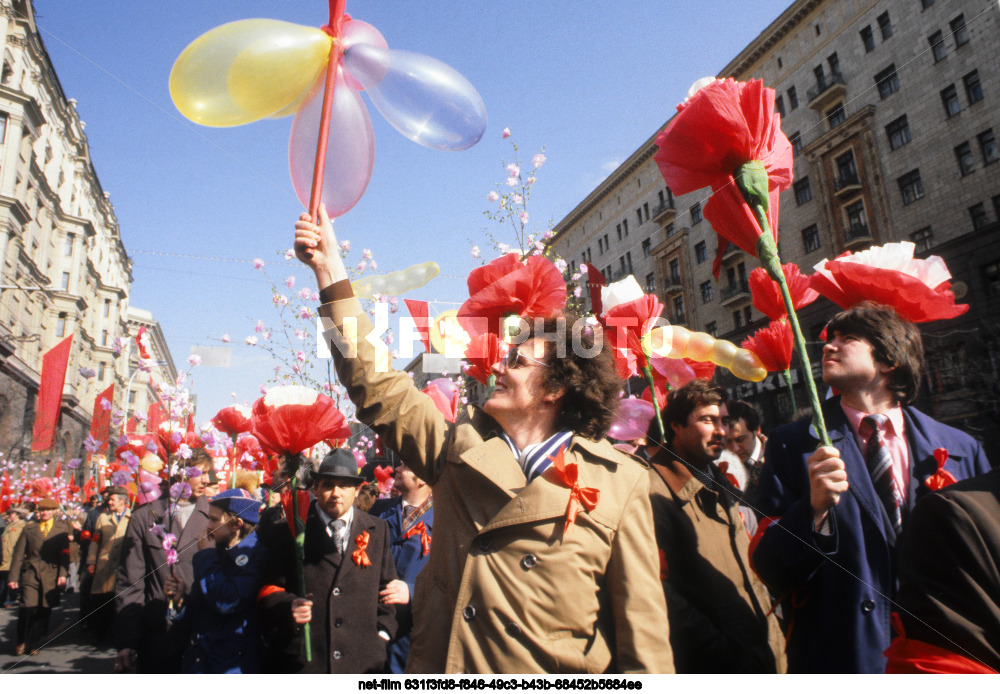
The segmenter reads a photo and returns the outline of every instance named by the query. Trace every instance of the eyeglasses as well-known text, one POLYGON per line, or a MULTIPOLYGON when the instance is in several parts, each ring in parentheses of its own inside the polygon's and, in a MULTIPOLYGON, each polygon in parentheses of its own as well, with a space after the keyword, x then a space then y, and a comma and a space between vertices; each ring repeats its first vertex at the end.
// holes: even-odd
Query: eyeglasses
POLYGON ((524 365, 519 362, 519 358, 543 367, 550 367, 551 365, 529 356, 519 353, 520 344, 510 348, 505 360, 507 369, 513 369, 524 365))

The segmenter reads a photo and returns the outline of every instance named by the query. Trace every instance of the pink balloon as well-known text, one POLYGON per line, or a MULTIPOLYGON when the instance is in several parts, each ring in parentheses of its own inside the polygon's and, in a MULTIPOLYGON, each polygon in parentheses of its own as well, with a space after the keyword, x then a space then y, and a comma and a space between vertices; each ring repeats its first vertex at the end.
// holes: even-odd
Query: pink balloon
POLYGON ((158 499, 162 493, 160 477, 140 467, 138 474, 138 503, 143 504, 158 499))
MULTIPOLYGON (((332 108, 325 168, 321 199, 331 218, 343 215, 359 201, 366 189, 372 174, 374 159, 374 136, 367 110, 359 94, 347 85, 342 68, 338 68, 332 108)), ((325 70, 310 95, 296 114, 293 122, 289 144, 289 163, 293 187, 304 207, 309 207, 326 74, 325 70)))
POLYGON ((622 441, 631 441, 645 436, 649 428, 650 423, 654 416, 654 410, 652 404, 646 401, 634 398, 620 400, 617 412, 608 433, 609 437, 622 441))
POLYGON ((359 469, 364 467, 368 463, 363 452, 357 449, 352 449, 352 453, 356 461, 357 465, 359 469))
POLYGON ((435 385, 442 394, 450 401, 452 400, 457 392, 457 387, 454 382, 450 379, 442 377, 433 380, 429 382, 429 385, 435 385))
MULTIPOLYGON (((352 19, 344 23, 341 34, 342 44, 344 51, 356 44, 365 44, 375 46, 382 49, 388 49, 387 42, 377 29, 364 21, 352 19)), ((344 73, 347 84, 356 91, 361 91, 365 88, 346 69, 344 73)))

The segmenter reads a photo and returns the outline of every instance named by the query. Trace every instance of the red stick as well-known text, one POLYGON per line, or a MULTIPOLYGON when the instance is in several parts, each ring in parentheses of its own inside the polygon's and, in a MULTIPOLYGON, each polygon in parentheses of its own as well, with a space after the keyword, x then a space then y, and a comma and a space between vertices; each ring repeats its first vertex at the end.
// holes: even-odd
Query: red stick
POLYGON ((342 54, 341 33, 345 10, 346 0, 329 0, 330 15, 329 24, 322 29, 333 38, 329 57, 316 154, 310 200, 309 211, 314 222, 319 223, 318 211, 320 206, 330 122, 337 70, 342 54))

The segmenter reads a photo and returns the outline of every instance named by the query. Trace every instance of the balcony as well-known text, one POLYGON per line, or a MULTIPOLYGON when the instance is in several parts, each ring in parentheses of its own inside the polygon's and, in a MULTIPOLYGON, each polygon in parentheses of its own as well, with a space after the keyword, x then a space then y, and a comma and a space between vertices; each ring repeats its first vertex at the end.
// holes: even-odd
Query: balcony
POLYGON ((843 99, 846 91, 846 86, 843 75, 839 71, 828 75, 823 75, 821 79, 817 81, 816 85, 807 90, 808 107, 821 113, 838 100, 843 99))
POLYGON ((845 228, 844 233, 845 245, 849 248, 865 248, 871 245, 872 241, 870 230, 867 224, 863 223, 855 223, 845 228))
POLYGON ((663 203, 655 208, 651 213, 651 219, 655 224, 666 223, 674 219, 675 213, 674 203, 671 195, 663 203))
POLYGON ((736 284, 732 284, 722 289, 720 293, 721 303, 722 306, 727 306, 741 300, 750 298, 750 292, 748 284, 745 280, 736 284))
POLYGON ((861 190, 861 183, 857 172, 855 171, 836 178, 834 182, 835 193, 841 197, 849 196, 861 190))
POLYGON ((742 249, 730 242, 727 245, 722 255, 722 261, 727 261, 731 259, 735 258, 743 253, 742 249))
POLYGON ((681 277, 677 276, 672 276, 664 279, 663 283, 664 287, 664 291, 668 294, 676 294, 683 291, 684 287, 681 277))

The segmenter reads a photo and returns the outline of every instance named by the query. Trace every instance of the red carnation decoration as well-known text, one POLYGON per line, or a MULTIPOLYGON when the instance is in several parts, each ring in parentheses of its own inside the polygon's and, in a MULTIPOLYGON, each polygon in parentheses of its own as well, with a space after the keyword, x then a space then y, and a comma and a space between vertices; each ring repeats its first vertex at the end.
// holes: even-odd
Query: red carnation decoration
POLYGON ((605 334, 611 346, 618 374, 621 378, 625 379, 632 375, 641 373, 648 364, 640 339, 653 329, 664 308, 655 295, 645 294, 637 299, 616 305, 606 311, 600 320, 605 326, 605 334))
POLYGON ((262 445, 277 453, 288 455, 295 455, 326 439, 350 437, 350 430, 343 416, 332 399, 304 386, 279 386, 270 389, 266 395, 255 402, 252 409, 251 431, 262 445))
POLYGON ((472 339, 484 332, 491 332, 500 335, 503 318, 512 313, 524 318, 549 317, 556 315, 564 309, 567 296, 566 287, 562 275, 552 262, 541 256, 529 256, 523 264, 515 254, 506 254, 488 264, 472 271, 468 278, 469 298, 462 306, 457 315, 459 323, 472 339))
POLYGON ((793 334, 790 324, 783 320, 771 322, 743 341, 741 347, 757 355, 768 372, 778 372, 788 370, 791 363, 793 348, 793 334))
POLYGON ((722 254, 729 241, 756 257, 758 240, 762 232, 736 184, 734 173, 748 162, 760 162, 767 175, 767 217, 776 243, 778 224, 778 193, 791 185, 793 163, 791 145, 780 129, 780 116, 774 113, 774 90, 764 87, 762 80, 742 82, 727 79, 713 81, 700 89, 678 108, 678 112, 657 138, 658 153, 654 156, 665 182, 676 195, 711 186, 713 194, 703 210, 720 239, 713 271, 718 277, 722 254))
MULTIPOLYGON (((771 320, 780 320, 788 316, 780 289, 776 282, 770 278, 764 268, 758 267, 751 272, 748 281, 752 296, 753 305, 771 320)), ((797 310, 815 301, 819 295, 816 291, 810 288, 810 277, 802 275, 797 265, 793 263, 782 264, 782 270, 787 282, 793 303, 793 308, 797 310)))
POLYGON ((251 424, 250 420, 251 414, 251 410, 244 406, 236 404, 221 409, 211 420, 212 424, 221 431, 231 436, 235 436, 242 433, 250 431, 251 424))

